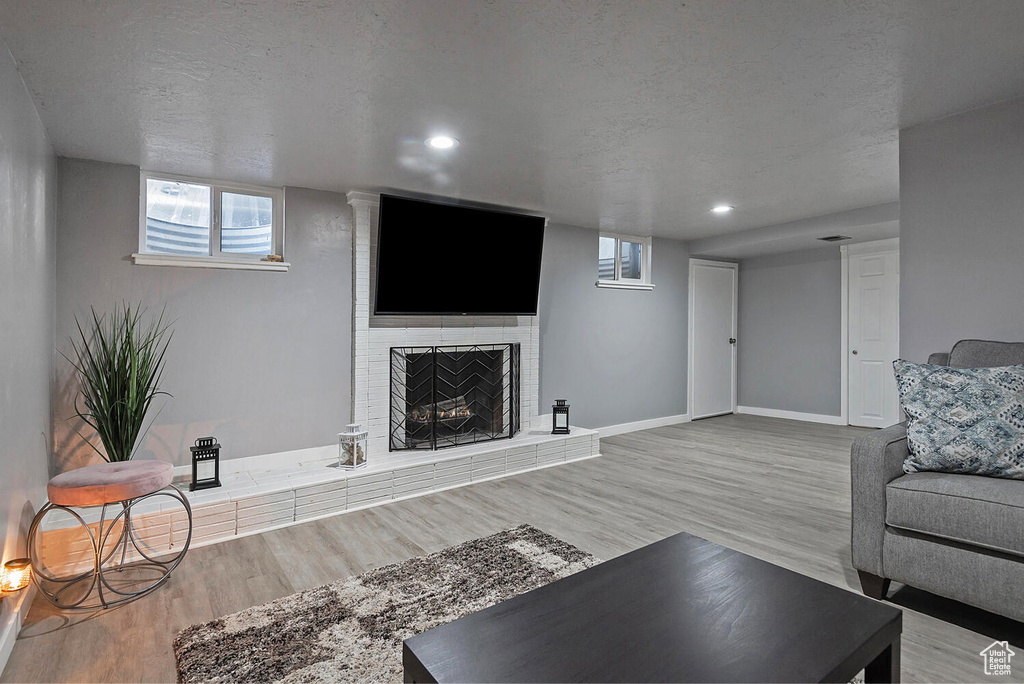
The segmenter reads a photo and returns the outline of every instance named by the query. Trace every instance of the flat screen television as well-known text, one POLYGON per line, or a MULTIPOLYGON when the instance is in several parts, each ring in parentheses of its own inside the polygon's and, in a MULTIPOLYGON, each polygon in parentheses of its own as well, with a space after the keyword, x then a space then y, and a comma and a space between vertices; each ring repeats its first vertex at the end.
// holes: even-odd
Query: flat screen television
POLYGON ((380 315, 536 315, 537 310, 545 218, 541 217, 465 206, 439 201, 380 195, 374 313, 380 315))

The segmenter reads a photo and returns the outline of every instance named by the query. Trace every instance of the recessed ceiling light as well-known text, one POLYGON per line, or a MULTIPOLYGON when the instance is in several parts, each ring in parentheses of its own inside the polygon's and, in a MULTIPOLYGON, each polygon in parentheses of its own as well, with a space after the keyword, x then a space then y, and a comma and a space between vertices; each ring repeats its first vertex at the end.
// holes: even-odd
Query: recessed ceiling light
POLYGON ((452 137, 444 135, 438 135, 426 139, 426 144, 431 147, 437 149, 451 149, 459 145, 459 141, 452 137))
POLYGON ((731 212, 735 207, 730 205, 725 205, 723 204, 714 206, 711 211, 717 214, 723 214, 731 212))

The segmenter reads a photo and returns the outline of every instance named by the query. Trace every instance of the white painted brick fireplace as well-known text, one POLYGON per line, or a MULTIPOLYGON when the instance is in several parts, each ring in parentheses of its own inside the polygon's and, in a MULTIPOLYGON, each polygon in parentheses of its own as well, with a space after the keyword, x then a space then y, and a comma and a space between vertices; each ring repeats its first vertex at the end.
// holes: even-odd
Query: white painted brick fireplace
POLYGON ((517 343, 521 344, 521 426, 524 432, 539 421, 539 325, 537 316, 373 316, 372 311, 379 195, 351 191, 347 196, 354 215, 353 276, 353 390, 352 419, 369 429, 369 454, 387 454, 389 441, 390 351, 392 347, 517 343))

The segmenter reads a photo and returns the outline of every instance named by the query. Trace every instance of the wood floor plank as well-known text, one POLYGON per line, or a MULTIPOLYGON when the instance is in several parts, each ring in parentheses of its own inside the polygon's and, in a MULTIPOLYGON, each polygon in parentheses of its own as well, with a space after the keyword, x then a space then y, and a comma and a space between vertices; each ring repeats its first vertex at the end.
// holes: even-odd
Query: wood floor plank
MULTIPOLYGON (((170 643, 182 628, 366 570, 427 553, 527 522, 606 560, 683 530, 852 591, 859 587, 850 559, 850 501, 849 446, 860 429, 744 415, 720 417, 602 439, 602 457, 446 491, 192 550, 164 588, 131 604, 86 615, 60 614, 38 597, 0 682, 95 681, 175 681, 176 675, 170 643)), ((902 665, 904 682, 985 680, 978 653, 998 636, 1022 648, 1023 626, 955 603, 952 614, 971 614, 970 628, 935 617, 950 602, 916 592, 914 610, 905 609, 902 665)), ((1024 681, 1024 660, 1013 676, 999 681, 1024 681)))

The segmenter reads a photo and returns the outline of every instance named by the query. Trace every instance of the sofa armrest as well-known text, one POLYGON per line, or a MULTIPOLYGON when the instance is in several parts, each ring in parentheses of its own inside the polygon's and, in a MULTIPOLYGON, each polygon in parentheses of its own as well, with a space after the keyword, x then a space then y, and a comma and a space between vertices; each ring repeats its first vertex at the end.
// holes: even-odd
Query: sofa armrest
POLYGON ((930 365, 949 366, 949 361, 950 353, 933 353, 929 355, 927 363, 930 365))
POLYGON ((852 444, 851 451, 852 521, 852 538, 851 543, 853 564, 856 569, 869 572, 880 577, 884 577, 882 555, 885 526, 886 504, 885 497, 887 484, 904 474, 903 465, 905 459, 909 454, 907 443, 905 422, 858 437, 852 444))

